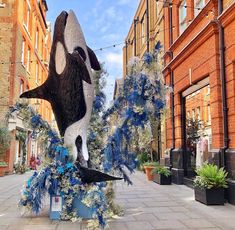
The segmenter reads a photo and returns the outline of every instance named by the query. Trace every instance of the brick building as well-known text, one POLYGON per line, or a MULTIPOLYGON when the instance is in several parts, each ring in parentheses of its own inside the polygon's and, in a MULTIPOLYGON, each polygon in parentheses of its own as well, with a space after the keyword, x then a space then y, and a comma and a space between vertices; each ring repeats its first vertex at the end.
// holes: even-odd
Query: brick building
MULTIPOLYGON (((48 64, 51 45, 51 30, 50 25, 46 21, 47 4, 45 0, 1 0, 0 17, 0 50, 1 54, 0 63, 0 116, 1 123, 4 123, 4 117, 10 106, 19 100, 19 95, 25 91, 36 87, 41 84, 46 80, 48 73, 48 64)), ((30 135, 31 131, 25 128, 19 115, 14 116, 16 117, 10 119, 7 124, 12 134, 12 138, 10 151, 6 155, 4 160, 8 162, 8 167, 7 171, 11 172, 13 168, 13 163, 22 163, 23 159, 28 163, 31 155, 33 154, 37 155, 38 151, 37 142, 31 139, 30 135), (23 153, 22 145, 23 146, 22 140, 17 138, 21 133, 26 135, 25 143, 26 141, 27 154, 23 153)), ((52 121, 52 113, 50 105, 48 102, 40 100, 31 99, 30 102, 35 109, 41 114, 43 118, 50 122, 52 121)))
POLYGON ((140 2, 127 36, 125 40, 125 45, 123 48, 123 76, 127 75, 127 70, 128 62, 135 56, 142 58, 145 52, 153 51, 153 48, 159 40, 163 45, 164 39, 164 32, 163 9, 163 5, 162 1, 142 0, 140 2))
POLYGON ((230 203, 235 203, 235 96, 235 0, 179 0, 165 1, 141 0, 126 39, 126 44, 123 50, 123 76, 127 74, 127 62, 134 56, 142 57, 144 53, 150 51, 159 39, 164 46, 164 67, 163 71, 165 82, 173 88, 168 105, 169 110, 166 121, 162 121, 161 134, 162 145, 161 149, 161 156, 172 168, 173 182, 179 184, 192 184, 192 179, 195 175, 194 169, 205 161, 213 162, 225 168, 229 174, 229 188, 227 192, 227 196, 230 203), (199 160, 197 152, 198 143, 201 138, 205 140, 206 145, 203 159, 199 160))
POLYGON ((163 71, 166 83, 173 86, 174 92, 171 96, 170 109, 171 107, 171 114, 166 123, 167 141, 167 147, 171 152, 170 163, 171 161, 174 182, 179 184, 186 183, 190 183, 191 172, 195 165, 192 161, 192 155, 198 156, 192 150, 188 148, 187 131, 187 117, 194 117, 198 114, 208 124, 200 128, 208 143, 206 161, 213 162, 221 166, 224 166, 229 173, 228 201, 235 204, 235 138, 235 47, 235 1, 227 0, 174 0, 170 3, 164 5, 164 22, 165 34, 164 39, 165 53, 164 55, 165 67, 163 71))

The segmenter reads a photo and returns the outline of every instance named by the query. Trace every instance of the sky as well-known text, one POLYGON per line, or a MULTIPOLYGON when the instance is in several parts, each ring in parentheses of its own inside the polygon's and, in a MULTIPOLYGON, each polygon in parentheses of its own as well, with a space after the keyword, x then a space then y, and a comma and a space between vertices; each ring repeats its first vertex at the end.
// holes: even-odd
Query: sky
POLYGON ((105 68, 109 74, 105 91, 108 105, 112 99, 115 81, 115 79, 122 78, 122 60, 123 62, 122 50, 124 43, 126 37, 132 22, 140 0, 65 0, 47 0, 48 9, 47 16, 47 21, 51 22, 53 27, 56 18, 63 9, 67 11, 71 9, 74 11, 82 28, 86 41, 87 45, 95 51, 99 61, 105 63, 105 68), (104 49, 101 51, 98 49, 116 44, 123 42, 123 44, 114 48, 104 49))

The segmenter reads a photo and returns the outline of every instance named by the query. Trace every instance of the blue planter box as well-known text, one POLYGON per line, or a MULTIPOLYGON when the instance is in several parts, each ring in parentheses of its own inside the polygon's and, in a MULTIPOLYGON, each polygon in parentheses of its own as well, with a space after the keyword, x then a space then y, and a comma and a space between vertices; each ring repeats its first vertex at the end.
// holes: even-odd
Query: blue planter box
MULTIPOLYGON (((64 201, 63 202, 63 197, 58 195, 51 195, 50 198, 50 219, 55 220, 61 220, 60 215, 64 201)), ((92 215, 93 214, 92 209, 83 204, 78 198, 74 198, 73 203, 73 208, 77 209, 77 213, 79 217, 86 219, 91 219, 93 218, 92 215)))

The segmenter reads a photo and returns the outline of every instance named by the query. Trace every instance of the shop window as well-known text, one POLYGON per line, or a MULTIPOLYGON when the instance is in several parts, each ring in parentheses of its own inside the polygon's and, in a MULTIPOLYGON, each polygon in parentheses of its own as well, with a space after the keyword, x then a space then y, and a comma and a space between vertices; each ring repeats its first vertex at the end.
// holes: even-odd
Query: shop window
POLYGON ((186 0, 182 1, 182 2, 179 8, 179 22, 180 34, 182 34, 186 28, 187 26, 187 4, 186 0))
POLYGON ((210 95, 207 95, 209 85, 205 85, 199 90, 195 91, 191 91, 190 88, 186 90, 183 94, 184 100, 184 109, 185 113, 184 115, 185 119, 184 126, 185 137, 184 142, 185 150, 184 148, 185 154, 185 175, 190 178, 195 176, 195 169, 203 165, 208 159, 209 155, 208 153, 211 147, 212 139, 211 114, 210 116, 210 95), (185 92, 188 93, 184 95, 185 92), (191 116, 189 115, 191 111, 191 116))
POLYGON ((196 17, 204 6, 205 6, 205 0, 194 0, 194 16, 196 17))

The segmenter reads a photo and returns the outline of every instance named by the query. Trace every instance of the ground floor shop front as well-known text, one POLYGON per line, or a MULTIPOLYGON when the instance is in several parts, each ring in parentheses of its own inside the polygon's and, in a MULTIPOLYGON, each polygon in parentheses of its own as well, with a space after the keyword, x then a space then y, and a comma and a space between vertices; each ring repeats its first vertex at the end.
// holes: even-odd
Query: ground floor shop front
MULTIPOLYGON (((229 179, 229 188, 227 192, 227 198, 229 202, 235 204, 235 51, 235 44, 234 39, 229 39, 234 34, 235 20, 234 16, 228 9, 219 19, 223 27, 222 33, 216 21, 212 21, 192 40, 181 50, 173 45, 170 50, 166 52, 165 56, 166 66, 163 72, 166 84, 173 86, 173 92, 169 97, 168 107, 169 113, 166 119, 166 150, 163 156, 169 158, 169 164, 172 168, 173 182, 177 184, 189 183, 195 176, 195 169, 200 166, 205 162, 214 163, 227 170, 229 179), (223 34, 224 41, 220 40, 223 34)), ((231 9, 235 7, 233 4, 231 9)))

